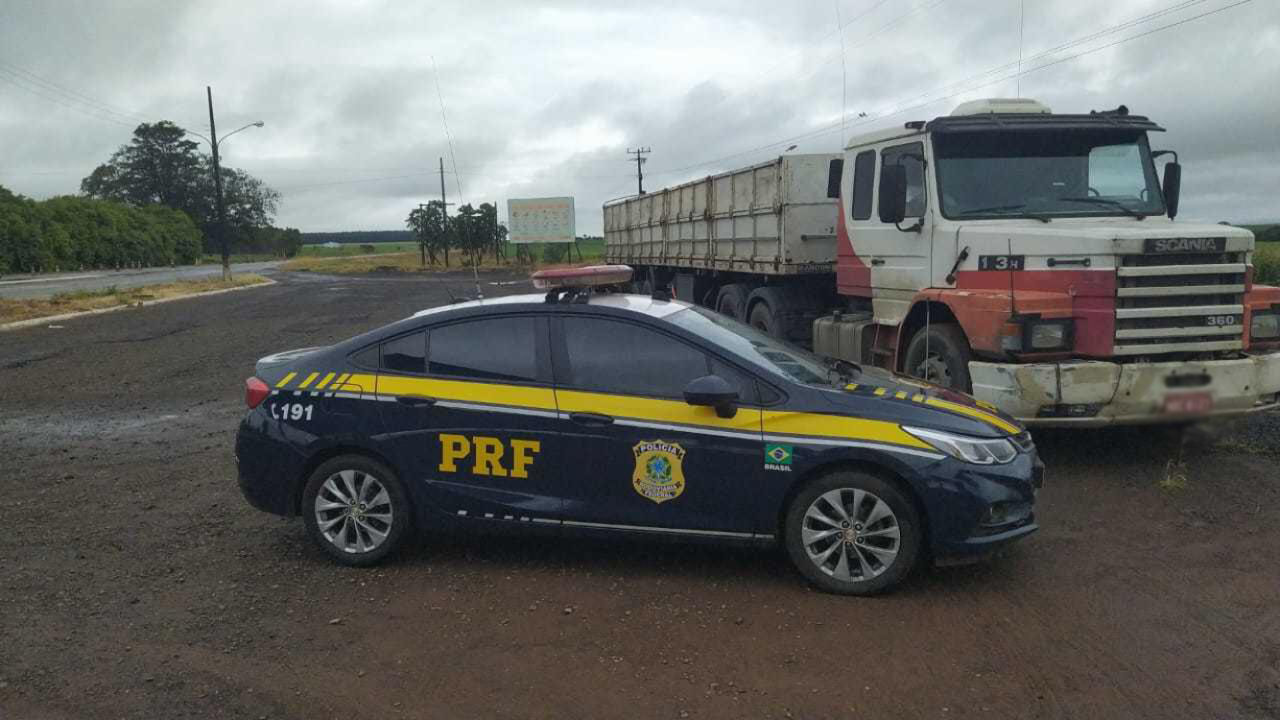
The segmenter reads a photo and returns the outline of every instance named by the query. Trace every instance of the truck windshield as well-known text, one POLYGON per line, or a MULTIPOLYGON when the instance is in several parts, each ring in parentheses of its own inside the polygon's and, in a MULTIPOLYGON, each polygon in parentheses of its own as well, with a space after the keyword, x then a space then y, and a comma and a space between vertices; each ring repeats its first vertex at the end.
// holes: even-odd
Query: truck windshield
POLYGON ((1163 214, 1164 208, 1145 132, 1116 129, 1085 129, 1061 131, 938 133, 933 139, 939 193, 943 215, 950 219, 969 218, 1030 217, 1045 220, 1051 217, 1094 216, 1142 216, 1163 214))
POLYGON ((840 375, 817 356, 800 348, 786 344, 758 330, 725 316, 700 307, 691 307, 666 317, 668 321, 705 339, 728 352, 756 365, 760 365, 792 381, 807 384, 830 385, 840 375))

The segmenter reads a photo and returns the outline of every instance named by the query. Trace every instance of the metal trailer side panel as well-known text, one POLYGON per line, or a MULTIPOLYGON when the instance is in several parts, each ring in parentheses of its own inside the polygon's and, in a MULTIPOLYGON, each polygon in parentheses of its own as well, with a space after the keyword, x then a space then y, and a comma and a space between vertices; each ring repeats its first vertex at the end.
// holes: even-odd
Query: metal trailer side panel
POLYGON ((610 262, 774 274, 830 272, 835 260, 834 234, 836 202, 826 197, 827 168, 836 155, 794 155, 604 205, 606 257, 610 262))

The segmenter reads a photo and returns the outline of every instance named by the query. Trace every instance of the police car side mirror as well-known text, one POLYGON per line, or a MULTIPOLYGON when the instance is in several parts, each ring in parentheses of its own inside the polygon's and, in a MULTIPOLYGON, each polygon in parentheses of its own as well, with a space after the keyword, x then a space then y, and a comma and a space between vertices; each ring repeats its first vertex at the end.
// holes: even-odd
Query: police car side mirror
POLYGON ((687 403, 694 406, 703 406, 712 407, 716 410, 718 417, 729 418, 736 416, 736 403, 738 399, 738 393, 725 379, 715 375, 707 375, 693 380, 684 388, 684 396, 687 403))

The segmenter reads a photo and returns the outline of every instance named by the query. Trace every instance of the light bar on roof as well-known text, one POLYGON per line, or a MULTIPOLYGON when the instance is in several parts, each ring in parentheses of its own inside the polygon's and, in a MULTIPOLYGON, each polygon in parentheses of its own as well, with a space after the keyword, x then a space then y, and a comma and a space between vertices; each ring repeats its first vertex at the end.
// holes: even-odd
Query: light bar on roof
POLYGON ((579 288, 627 283, 631 281, 633 274, 632 267, 625 265, 596 265, 590 266, 541 270, 531 275, 535 289, 548 290, 562 288, 579 288))

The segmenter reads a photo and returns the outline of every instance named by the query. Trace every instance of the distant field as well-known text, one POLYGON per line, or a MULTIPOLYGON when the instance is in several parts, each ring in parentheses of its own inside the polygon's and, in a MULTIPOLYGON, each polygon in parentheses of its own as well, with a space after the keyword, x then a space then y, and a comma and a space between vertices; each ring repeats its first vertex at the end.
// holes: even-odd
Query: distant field
POLYGON ((322 244, 303 245, 299 255, 305 257, 343 257, 357 255, 395 253, 417 251, 417 243, 411 242, 380 242, 371 244, 351 243, 343 244, 336 248, 326 247, 322 244))

